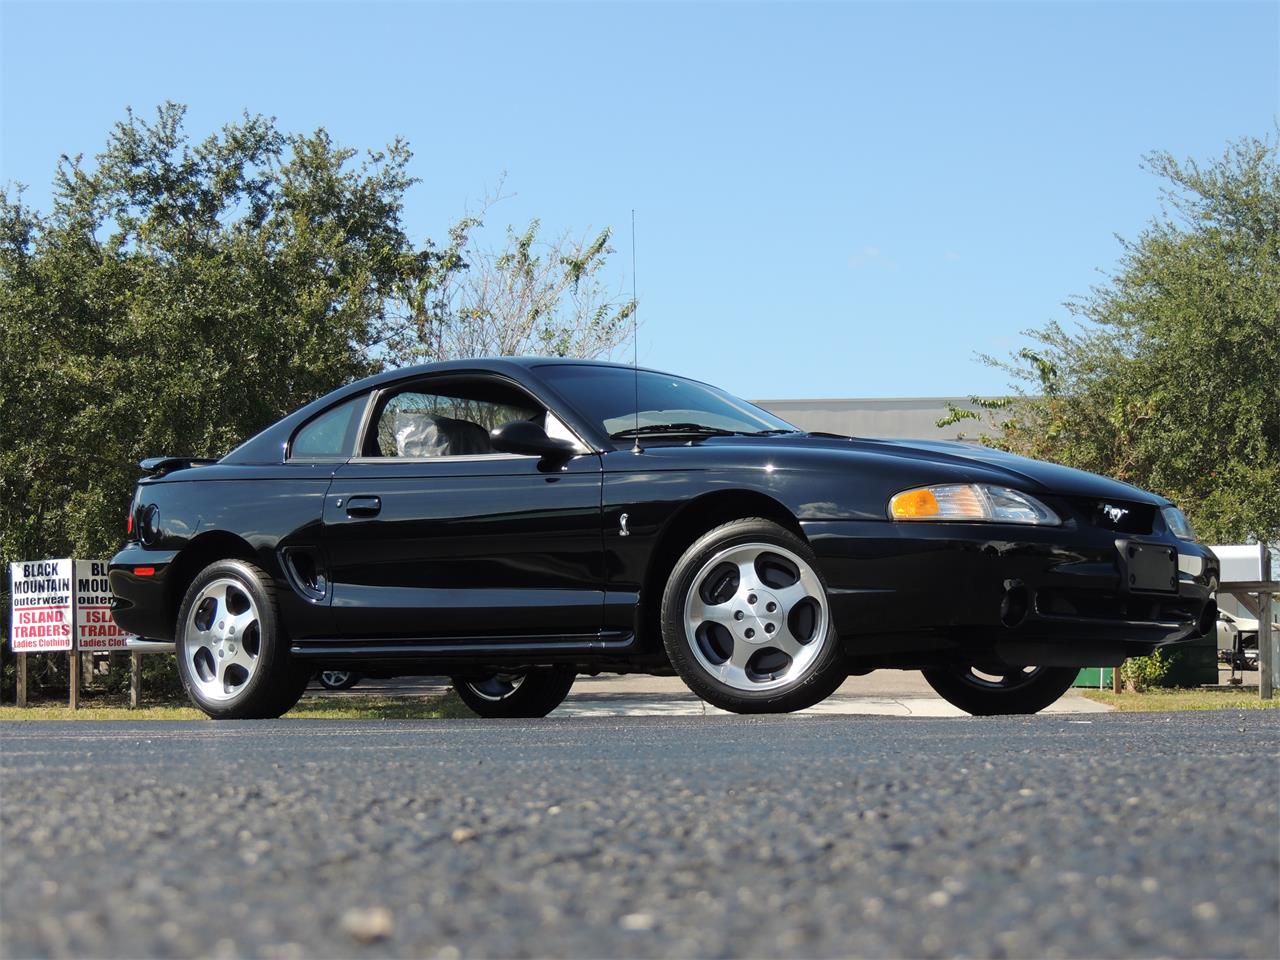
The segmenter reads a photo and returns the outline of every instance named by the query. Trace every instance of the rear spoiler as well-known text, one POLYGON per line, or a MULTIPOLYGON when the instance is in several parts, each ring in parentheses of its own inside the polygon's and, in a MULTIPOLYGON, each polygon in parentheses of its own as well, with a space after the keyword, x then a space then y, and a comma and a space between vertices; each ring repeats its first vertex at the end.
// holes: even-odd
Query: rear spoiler
POLYGON ((139 465, 145 474, 152 477, 160 477, 172 472, 193 467, 213 464, 219 462, 214 458, 182 457, 155 457, 142 460, 139 465))

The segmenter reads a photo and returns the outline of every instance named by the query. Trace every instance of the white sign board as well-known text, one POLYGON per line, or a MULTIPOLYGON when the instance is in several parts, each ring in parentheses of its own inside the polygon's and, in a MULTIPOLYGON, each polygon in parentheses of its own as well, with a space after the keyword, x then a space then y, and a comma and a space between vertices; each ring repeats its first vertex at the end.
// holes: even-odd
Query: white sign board
MULTIPOLYGON (((1249 545, 1216 545, 1209 548, 1218 558, 1220 565, 1220 581, 1248 582, 1261 580, 1267 578, 1268 569, 1266 548, 1262 543, 1249 545)), ((1235 597, 1227 594, 1218 594, 1218 603, 1221 609, 1238 617, 1253 618, 1253 613, 1235 597)))
POLYGON ((11 563, 11 595, 12 609, 10 642, 13 652, 51 652, 71 650, 73 645, 74 612, 73 603, 74 563, 69 559, 51 560, 11 563))
POLYGON ((111 614, 112 597, 107 575, 108 563, 103 561, 75 560, 74 565, 77 648, 82 651, 125 650, 128 634, 116 625, 111 614))
POLYGON ((1210 546, 1209 548, 1218 558, 1220 565, 1220 581, 1255 581, 1267 579, 1267 550, 1263 543, 1247 545, 1226 545, 1210 546))

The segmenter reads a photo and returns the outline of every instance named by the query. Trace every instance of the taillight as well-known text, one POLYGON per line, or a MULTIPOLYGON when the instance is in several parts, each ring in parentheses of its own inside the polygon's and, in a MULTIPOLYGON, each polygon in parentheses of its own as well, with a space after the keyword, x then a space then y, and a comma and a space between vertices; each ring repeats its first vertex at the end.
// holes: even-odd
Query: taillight
POLYGON ((130 501, 126 518, 126 538, 131 541, 135 539, 135 531, 137 527, 137 521, 136 519, 140 501, 140 490, 136 488, 134 494, 130 501))

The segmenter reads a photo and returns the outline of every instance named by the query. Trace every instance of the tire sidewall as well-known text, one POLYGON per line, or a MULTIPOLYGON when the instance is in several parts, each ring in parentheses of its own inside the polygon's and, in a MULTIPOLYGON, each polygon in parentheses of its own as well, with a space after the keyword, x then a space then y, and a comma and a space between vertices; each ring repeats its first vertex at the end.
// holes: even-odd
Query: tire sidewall
POLYGON ((975 716, 1024 715, 1038 713, 1058 700, 1069 690, 1078 672, 1078 668, 1042 667, 1037 675, 1023 685, 1007 690, 981 688, 964 679, 964 669, 959 667, 938 667, 922 670, 923 675, 932 688, 949 703, 975 716))
POLYGON ((826 581, 813 551, 805 541, 780 525, 764 519, 745 519, 725 524, 706 533, 690 545, 673 567, 661 600, 661 628, 665 647, 672 665, 694 692, 713 705, 736 712, 786 712, 811 706, 829 696, 846 677, 826 581), (795 554, 810 566, 822 586, 828 614, 824 649, 802 676, 786 686, 758 692, 744 691, 723 683, 709 673, 694 655, 685 627, 684 609, 687 596, 704 564, 720 551, 747 543, 768 543, 795 554))
POLYGON ((191 702, 208 715, 216 719, 248 718, 275 715, 268 705, 275 703, 281 672, 288 667, 288 650, 280 629, 273 591, 263 585, 270 582, 258 568, 244 561, 222 560, 207 566, 192 582, 180 606, 175 632, 175 650, 180 678, 191 702), (192 614, 192 607, 201 590, 211 582, 219 579, 232 579, 251 597, 258 611, 259 633, 259 662, 252 678, 234 699, 214 702, 202 696, 192 674, 186 647, 187 625, 192 614))
POLYGON ((452 682, 456 693, 466 706, 482 718, 518 718, 527 719, 544 717, 561 704, 567 696, 576 678, 576 672, 570 667, 533 668, 526 672, 523 682, 509 695, 499 700, 491 700, 480 696, 469 687, 467 677, 453 677, 452 682))

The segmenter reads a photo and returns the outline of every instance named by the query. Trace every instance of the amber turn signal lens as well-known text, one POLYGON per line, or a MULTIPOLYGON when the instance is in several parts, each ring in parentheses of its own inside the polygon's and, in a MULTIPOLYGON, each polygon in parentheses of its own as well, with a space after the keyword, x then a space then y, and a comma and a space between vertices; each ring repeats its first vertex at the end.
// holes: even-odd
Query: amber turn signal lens
POLYGON ((917 489, 901 493, 893 497, 891 501, 891 513, 896 518, 922 518, 939 516, 940 510, 936 496, 930 489, 917 489))

